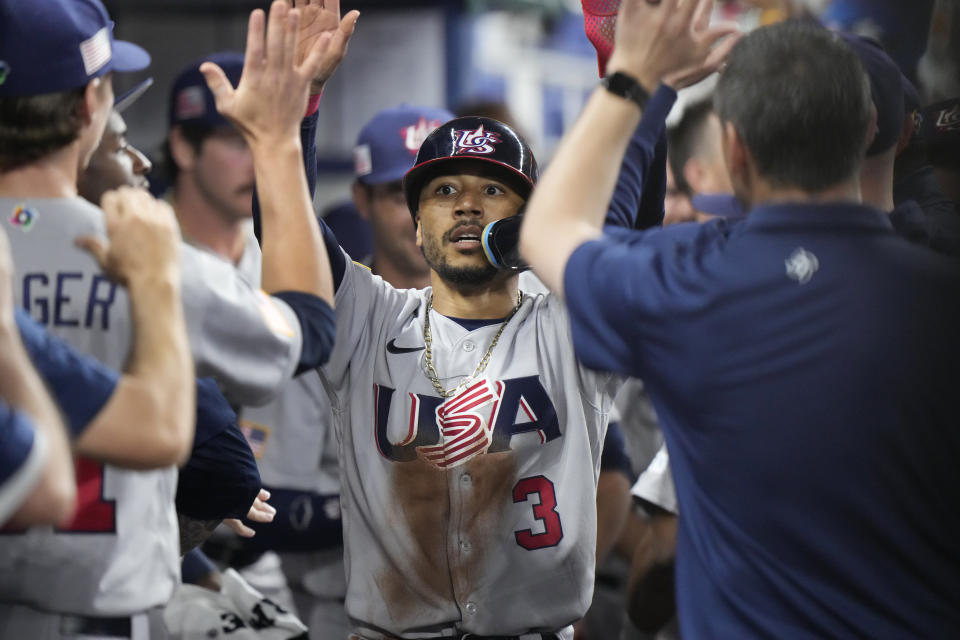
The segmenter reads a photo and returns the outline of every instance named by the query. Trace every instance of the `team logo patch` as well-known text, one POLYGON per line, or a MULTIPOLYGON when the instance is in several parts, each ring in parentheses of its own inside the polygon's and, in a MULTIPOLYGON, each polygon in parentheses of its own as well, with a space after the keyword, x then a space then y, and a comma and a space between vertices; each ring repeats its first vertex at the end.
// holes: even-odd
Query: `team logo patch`
POLYGON ((787 276, 801 284, 807 284, 819 268, 819 262, 817 257, 812 253, 806 250, 801 247, 796 249, 785 262, 787 276))
POLYGON ((960 130, 960 103, 956 103, 952 108, 941 110, 937 116, 936 127, 939 132, 960 130))
POLYGON ((109 28, 105 26, 98 31, 90 38, 82 42, 79 47, 86 74, 90 77, 100 70, 110 61, 112 54, 109 28))
POLYGON ((203 88, 196 86, 184 88, 177 96, 175 103, 175 112, 177 120, 189 120, 203 117, 206 112, 206 100, 203 88))
POLYGON ((418 447, 417 452, 420 458, 441 469, 451 468, 465 463, 469 460, 486 452, 493 441, 492 429, 500 402, 501 390, 488 380, 483 380, 468 387, 458 394, 448 399, 436 409, 436 417, 442 440, 438 444, 418 447))
POLYGON ((37 218, 37 214, 35 210, 30 208, 22 204, 15 207, 9 220, 11 224, 19 227, 24 231, 29 231, 37 218))
POLYGON ((412 156, 416 156, 420 147, 429 134, 435 129, 443 123, 438 120, 427 120, 426 118, 420 117, 417 123, 401 128, 399 132, 403 140, 405 148, 409 151, 412 156))
POLYGON ((267 442, 270 435, 270 428, 244 419, 239 419, 238 425, 256 459, 261 459, 265 452, 267 442))
POLYGON ((6 80, 9 73, 10 69, 9 65, 4 61, 0 60, 0 85, 3 85, 6 80))
POLYGON ((371 150, 369 145, 361 145, 354 148, 353 154, 355 174, 359 176, 369 175, 373 171, 371 150))
POLYGON ((472 154, 485 155, 494 153, 496 149, 496 145, 501 142, 499 134, 485 131, 482 125, 475 130, 457 130, 454 132, 456 136, 454 154, 472 154))

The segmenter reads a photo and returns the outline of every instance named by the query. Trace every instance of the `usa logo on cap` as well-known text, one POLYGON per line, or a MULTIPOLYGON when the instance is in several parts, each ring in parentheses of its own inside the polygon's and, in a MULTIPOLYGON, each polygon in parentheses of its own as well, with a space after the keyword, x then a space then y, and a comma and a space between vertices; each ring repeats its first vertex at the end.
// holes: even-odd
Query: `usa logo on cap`
POLYGON ((949 131, 960 130, 960 102, 951 108, 941 110, 937 117, 936 128, 940 131, 949 131))
POLYGON ((482 124, 475 130, 457 130, 454 132, 456 136, 454 154, 491 154, 495 152, 495 146, 501 142, 499 134, 485 131, 482 124))
POLYGON ((424 117, 420 117, 417 123, 400 129, 400 134, 404 141, 405 148, 409 151, 412 156, 416 156, 422 143, 431 132, 443 123, 435 119, 428 120, 424 117))
POLYGON ((176 96, 176 108, 175 119, 179 121, 200 118, 204 116, 206 112, 206 99, 203 88, 198 86, 192 86, 184 89, 176 96))

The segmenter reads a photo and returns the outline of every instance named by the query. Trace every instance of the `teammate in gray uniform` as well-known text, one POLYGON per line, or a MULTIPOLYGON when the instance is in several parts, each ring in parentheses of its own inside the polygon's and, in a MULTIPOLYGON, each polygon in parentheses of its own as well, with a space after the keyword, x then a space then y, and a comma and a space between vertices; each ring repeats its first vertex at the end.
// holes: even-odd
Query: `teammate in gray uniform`
POLYGON ((330 253, 337 289, 338 338, 330 362, 320 370, 331 402, 340 445, 341 493, 347 561, 347 609, 357 638, 450 638, 496 636, 531 639, 572 637, 569 625, 583 615, 591 599, 596 539, 595 491, 604 432, 618 379, 583 369, 574 357, 567 315, 555 296, 521 293, 515 274, 490 267, 481 243, 485 224, 516 215, 532 189, 537 167, 529 149, 509 127, 490 119, 460 118, 435 130, 421 147, 416 166, 405 177, 404 188, 420 245, 431 268, 431 289, 397 290, 332 247, 330 253))
MULTIPOLYGON (((49 149, 20 148, 13 171, 47 188, 29 192, 30 198, 0 200, 2 209, 21 211, 7 224, 16 231, 15 260, 25 304, 56 332, 117 368, 127 359, 130 341, 127 295, 101 274, 92 260, 70 246, 78 234, 102 234, 102 212, 75 197, 76 174, 96 146, 113 103, 109 71, 115 62, 108 16, 97 0, 66 4, 50 0, 14 8, 6 1, 0 5, 4 28, 0 53, 13 70, 0 90, 6 100, 35 100, 9 97, 62 90, 54 99, 80 95, 73 142, 57 140, 49 149), (22 55, 24 38, 60 44, 64 49, 42 48, 50 59, 22 55), (16 73, 38 66, 62 71, 40 75, 43 85, 32 84, 16 73), (42 298, 43 287, 54 292, 42 298)), ((176 520, 173 511, 174 467, 153 472, 127 473, 110 466, 89 465, 85 469, 101 486, 72 524, 70 533, 47 530, 11 537, 3 549, 0 596, 27 606, 6 605, 17 615, 6 615, 10 637, 56 637, 75 631, 143 638, 145 623, 139 614, 166 601, 177 579, 176 520)), ((264 51, 262 11, 251 17, 249 58, 258 61, 237 92, 218 85, 226 109, 252 141, 268 213, 264 218, 264 281, 269 289, 332 299, 330 278, 312 214, 296 144, 297 123, 306 105, 307 87, 327 51, 319 45, 307 60, 295 67, 291 55, 296 25, 284 4, 275 4, 264 51)), ((193 344, 196 360, 220 374, 221 383, 255 391, 266 379, 256 370, 258 360, 267 366, 274 354, 245 340, 255 337, 241 331, 231 336, 237 356, 206 351, 211 344, 193 344), (238 355, 249 350, 246 362, 238 355)), ((259 311, 288 348, 296 348, 299 320, 268 301, 259 311)), ((177 288, 160 281, 152 293, 159 298, 178 295, 177 288)), ((222 323, 222 317, 193 317, 197 325, 222 323)), ((190 284, 184 283, 184 299, 190 302, 190 284)), ((216 291, 206 284, 205 297, 216 291)), ((142 67, 149 58, 141 52, 142 67)))

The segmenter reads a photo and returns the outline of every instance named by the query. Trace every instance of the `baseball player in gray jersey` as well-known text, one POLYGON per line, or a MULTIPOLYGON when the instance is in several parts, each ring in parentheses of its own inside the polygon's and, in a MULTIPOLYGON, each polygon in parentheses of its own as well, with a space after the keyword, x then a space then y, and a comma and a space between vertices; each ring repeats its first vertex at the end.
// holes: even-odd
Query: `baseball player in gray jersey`
MULTIPOLYGON (((0 209, 14 212, 6 227, 16 232, 15 262, 24 304, 59 335, 117 368, 124 364, 130 344, 130 321, 126 293, 101 274, 93 260, 70 245, 78 234, 103 235, 102 211, 76 198, 75 176, 97 144, 113 102, 109 71, 122 69, 134 54, 141 68, 149 59, 144 52, 113 43, 108 15, 97 0, 66 3, 61 0, 43 0, 27 7, 4 0, 0 5, 4 30, 0 54, 12 70, 0 91, 3 100, 31 101, 36 94, 61 91, 52 97, 76 101, 75 132, 43 149, 7 149, 3 179, 16 186, 16 176, 33 187, 0 200, 0 209), (50 58, 23 54, 23 37, 52 43, 42 49, 50 58), (36 65, 61 70, 56 74, 25 74, 36 65), (55 56, 69 61, 54 66, 55 56)), ((9 538, 0 558, 0 596, 7 604, 7 637, 60 637, 74 633, 138 638, 147 637, 141 613, 166 602, 177 579, 176 519, 173 510, 175 468, 136 473, 91 463, 77 472, 93 491, 67 530, 36 530, 9 538)), ((333 297, 329 272, 313 217, 296 143, 297 124, 306 107, 308 85, 334 44, 323 42, 300 64, 293 61, 297 20, 282 2, 274 6, 264 47, 264 15, 258 11, 251 16, 248 59, 254 61, 237 91, 223 84, 222 72, 214 67, 206 69, 224 112, 236 121, 251 142, 268 214, 264 218, 264 284, 267 289, 312 296, 320 306, 333 297)), ((254 389, 264 380, 242 380, 247 368, 258 369, 256 359, 228 358, 202 344, 193 344, 196 360, 213 369, 226 387, 232 382, 254 389)), ((274 333, 295 348, 297 320, 271 304, 263 305, 261 324, 272 325, 274 333)), ((267 364, 269 351, 250 342, 255 335, 241 331, 233 335, 234 348, 251 350, 267 364)), ((177 288, 161 282, 156 297, 177 296, 177 288)), ((191 318, 201 326, 222 323, 222 316, 191 318)), ((102 261, 110 257, 94 244, 94 255, 102 261)), ((189 309, 190 285, 185 283, 183 295, 189 309)))
MULTIPOLYGON (((538 170, 529 148, 508 126, 486 118, 458 118, 434 130, 422 145, 415 166, 405 177, 404 189, 421 248, 431 269, 431 289, 396 290, 339 251, 330 233, 326 237, 335 280, 338 336, 330 362, 320 370, 331 402, 340 445, 341 493, 347 561, 347 609, 357 638, 570 638, 570 625, 587 611, 592 592, 596 530, 595 492, 604 432, 618 379, 582 368, 574 356, 568 318, 558 298, 521 292, 515 272, 497 271, 484 256, 484 229, 489 223, 515 216, 531 192, 538 170)), ((663 125, 660 112, 639 128, 636 151, 626 162, 649 161, 663 125)), ((308 162, 315 166, 310 146, 314 132, 307 128, 302 137, 308 162)), ((635 200, 617 213, 635 217, 639 206, 635 200)), ((637 182, 639 171, 624 171, 621 178, 637 182)), ((625 193, 640 192, 639 184, 630 184, 625 193)))

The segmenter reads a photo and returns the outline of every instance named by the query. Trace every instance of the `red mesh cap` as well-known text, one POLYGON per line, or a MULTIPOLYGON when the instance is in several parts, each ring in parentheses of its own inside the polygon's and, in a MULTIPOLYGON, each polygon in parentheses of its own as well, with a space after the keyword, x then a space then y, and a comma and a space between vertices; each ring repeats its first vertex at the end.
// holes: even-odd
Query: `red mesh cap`
POLYGON ((604 76, 607 63, 613 50, 616 19, 620 4, 620 0, 581 0, 585 19, 585 31, 588 38, 597 51, 599 75, 604 76))

